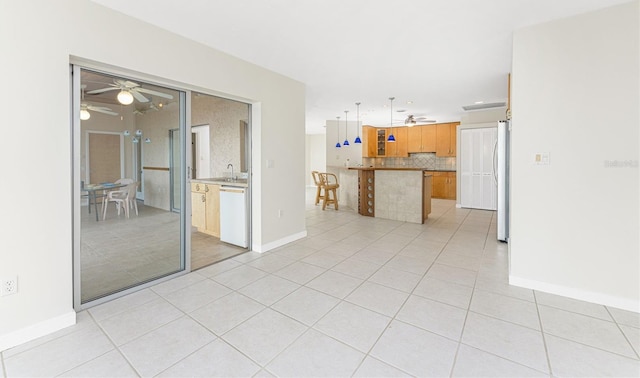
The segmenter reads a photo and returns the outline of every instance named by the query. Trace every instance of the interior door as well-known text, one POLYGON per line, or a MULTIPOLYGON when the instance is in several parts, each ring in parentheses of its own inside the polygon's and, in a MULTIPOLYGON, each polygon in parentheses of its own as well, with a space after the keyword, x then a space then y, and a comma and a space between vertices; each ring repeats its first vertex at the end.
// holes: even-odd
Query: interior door
POLYGON ((85 184, 95 184, 103 182, 112 182, 120 178, 122 170, 121 159, 121 138, 120 134, 112 133, 88 132, 88 144, 87 148, 88 166, 88 177, 85 184))

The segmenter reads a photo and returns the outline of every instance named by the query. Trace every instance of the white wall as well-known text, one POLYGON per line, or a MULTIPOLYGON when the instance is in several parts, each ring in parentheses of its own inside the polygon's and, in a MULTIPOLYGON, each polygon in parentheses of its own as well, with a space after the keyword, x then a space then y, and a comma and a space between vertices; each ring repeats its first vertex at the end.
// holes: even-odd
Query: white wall
POLYGON ((639 2, 634 2, 520 30, 514 34, 512 109, 513 119, 511 173, 512 212, 510 250, 511 264, 510 281, 514 284, 636 311, 640 311, 639 184, 638 166, 639 152, 639 2), (533 159, 536 152, 550 152, 550 165, 533 165, 533 159), (607 161, 629 161, 633 167, 607 167, 607 161))
POLYGON ((333 166, 344 167, 347 159, 349 159, 349 166, 355 166, 362 164, 362 144, 355 144, 354 141, 358 134, 362 138, 361 122, 352 121, 348 121, 346 129, 344 118, 339 121, 326 120, 326 166, 333 166), (349 146, 342 146, 347 134, 348 129, 348 136, 349 146), (339 140, 341 147, 336 149, 335 145, 339 140))
POLYGON ((314 184, 311 174, 312 171, 317 171, 322 172, 326 171, 326 143, 324 134, 314 134, 306 136, 306 186, 313 186, 314 184))
POLYGON ((72 307, 72 181, 70 77, 69 62, 77 57, 123 68, 139 77, 184 86, 209 94, 222 94, 252 102, 253 136, 253 249, 265 250, 305 235, 304 191, 295 189, 304 186, 304 145, 305 97, 303 84, 110 10, 86 0, 27 0, 0 2, 0 44, 3 54, 4 86, 12 90, 0 91, 0 104, 5 134, 0 143, 0 158, 3 163, 3 176, 24 184, 18 191, 14 186, 0 185, 0 197, 12 199, 4 202, 0 220, 4 226, 0 232, 0 277, 18 275, 19 294, 0 297, 0 350, 33 337, 47 333, 74 322, 75 316, 72 307), (16 141, 29 137, 29 149, 16 141), (135 36, 153 36, 138 44, 135 36), (266 160, 273 162, 272 168, 266 168, 266 160), (283 216, 278 218, 278 209, 283 210, 283 216))

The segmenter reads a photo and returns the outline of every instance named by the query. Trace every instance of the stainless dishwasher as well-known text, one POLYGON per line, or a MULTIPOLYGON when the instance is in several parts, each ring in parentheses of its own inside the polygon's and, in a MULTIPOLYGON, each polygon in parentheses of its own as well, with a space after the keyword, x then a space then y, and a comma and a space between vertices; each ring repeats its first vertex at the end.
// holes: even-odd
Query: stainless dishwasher
POLYGON ((220 240, 224 242, 246 248, 248 247, 246 203, 246 188, 231 186, 226 186, 222 185, 220 189, 220 240))

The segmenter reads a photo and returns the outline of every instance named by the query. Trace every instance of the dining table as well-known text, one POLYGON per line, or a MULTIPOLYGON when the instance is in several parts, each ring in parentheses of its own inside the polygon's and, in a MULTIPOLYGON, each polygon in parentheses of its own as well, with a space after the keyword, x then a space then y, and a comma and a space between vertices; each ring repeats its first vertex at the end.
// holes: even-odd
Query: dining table
POLYGON ((114 183, 106 182, 102 182, 104 183, 82 185, 81 188, 82 191, 87 193, 88 199, 88 212, 91 213, 92 203, 94 208, 96 219, 96 221, 99 221, 99 215, 97 205, 98 192, 102 192, 101 197, 106 197, 106 193, 111 190, 127 186, 127 184, 114 183))

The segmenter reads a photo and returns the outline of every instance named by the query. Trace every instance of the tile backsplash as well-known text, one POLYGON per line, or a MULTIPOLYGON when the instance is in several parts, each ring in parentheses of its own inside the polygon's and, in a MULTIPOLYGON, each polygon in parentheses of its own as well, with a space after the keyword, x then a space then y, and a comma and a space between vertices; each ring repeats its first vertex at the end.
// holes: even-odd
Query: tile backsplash
POLYGON ((412 153, 406 158, 363 158, 363 166, 385 167, 402 168, 423 168, 429 170, 456 170, 456 157, 437 157, 435 153, 412 153))

